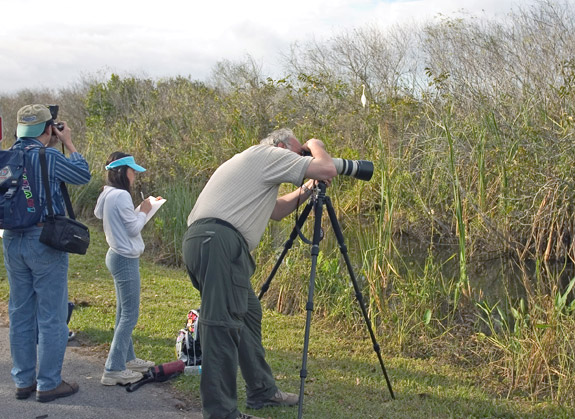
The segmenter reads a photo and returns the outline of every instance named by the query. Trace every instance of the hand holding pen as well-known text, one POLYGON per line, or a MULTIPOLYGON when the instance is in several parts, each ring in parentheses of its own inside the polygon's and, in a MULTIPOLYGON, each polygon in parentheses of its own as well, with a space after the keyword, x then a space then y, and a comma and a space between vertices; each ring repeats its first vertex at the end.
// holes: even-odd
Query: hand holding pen
POLYGON ((140 211, 147 214, 151 211, 152 207, 151 201, 153 198, 151 197, 146 199, 144 196, 143 192, 140 192, 140 194, 142 198, 143 201, 142 202, 140 205, 140 211))

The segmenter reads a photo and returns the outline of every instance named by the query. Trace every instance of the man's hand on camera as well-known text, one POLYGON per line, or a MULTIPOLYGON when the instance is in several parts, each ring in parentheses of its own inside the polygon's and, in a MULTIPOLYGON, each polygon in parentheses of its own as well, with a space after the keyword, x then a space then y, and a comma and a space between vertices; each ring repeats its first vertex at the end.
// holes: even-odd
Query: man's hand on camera
POLYGON ((310 150, 313 158, 306 171, 305 177, 318 180, 330 180, 338 174, 332 159, 325 149, 324 143, 320 140, 313 138, 305 143, 302 148, 310 150))
POLYGON ((52 134, 56 136, 58 139, 70 153, 76 152, 76 149, 72 142, 71 135, 71 131, 67 123, 62 121, 63 128, 61 131, 54 126, 52 126, 52 134))
POLYGON ((308 189, 312 190, 316 187, 319 182, 323 182, 328 188, 332 183, 333 178, 328 178, 330 179, 320 180, 322 181, 318 180, 310 179, 304 184, 308 189))
POLYGON ((318 139, 312 138, 302 145, 302 149, 305 151, 309 152, 313 157, 314 153, 314 150, 318 150, 318 148, 325 150, 325 146, 323 142, 322 141, 318 139))

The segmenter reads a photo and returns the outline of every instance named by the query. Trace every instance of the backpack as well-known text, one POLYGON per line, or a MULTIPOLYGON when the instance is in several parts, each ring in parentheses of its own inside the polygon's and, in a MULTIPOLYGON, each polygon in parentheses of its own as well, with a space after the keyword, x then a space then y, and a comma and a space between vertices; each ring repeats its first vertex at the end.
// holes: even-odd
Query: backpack
POLYGON ((37 186, 34 181, 36 177, 31 167, 31 160, 27 158, 27 153, 31 148, 35 148, 40 146, 31 146, 24 148, 13 147, 8 150, 0 150, 0 229, 13 230, 22 230, 35 225, 40 222, 43 209, 40 205, 37 192, 37 186))
POLYGON ((201 355, 202 355, 198 331, 199 310, 192 310, 187 313, 187 321, 185 329, 180 329, 176 342, 176 355, 178 359, 183 361, 186 366, 201 365, 201 355))

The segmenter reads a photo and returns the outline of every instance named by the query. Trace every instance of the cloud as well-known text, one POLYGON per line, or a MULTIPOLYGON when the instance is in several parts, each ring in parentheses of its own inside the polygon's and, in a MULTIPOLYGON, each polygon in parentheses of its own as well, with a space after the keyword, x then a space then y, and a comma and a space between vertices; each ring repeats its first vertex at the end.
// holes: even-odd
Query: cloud
POLYGON ((205 79, 217 61, 242 59, 248 54, 268 68, 276 67, 293 42, 313 39, 326 39, 344 30, 370 24, 386 26, 412 19, 428 19, 441 12, 448 14, 463 8, 480 13, 483 8, 493 13, 508 11, 512 0, 428 0, 406 1, 356 0, 294 0, 284 3, 259 0, 198 2, 186 0, 141 1, 102 0, 87 7, 79 1, 59 0, 55 9, 53 3, 37 0, 2 1, 3 21, 0 27, 0 93, 9 93, 26 88, 57 88, 64 87, 86 76, 111 73, 141 75, 152 77, 188 76, 200 80, 205 79), (21 16, 26 12, 26 26, 21 25, 22 20, 5 18, 9 16, 21 16))

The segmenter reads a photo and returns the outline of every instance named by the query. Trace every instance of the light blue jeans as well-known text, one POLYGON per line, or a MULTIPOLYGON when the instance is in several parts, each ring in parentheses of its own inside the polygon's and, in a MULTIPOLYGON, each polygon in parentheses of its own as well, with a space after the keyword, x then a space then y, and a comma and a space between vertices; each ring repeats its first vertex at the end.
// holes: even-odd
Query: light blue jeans
POLYGON ((106 256, 106 265, 114 279, 116 294, 117 307, 116 311, 115 330, 105 367, 106 371, 122 371, 126 369, 126 362, 136 359, 136 357, 133 346, 132 333, 137 323, 139 314, 140 292, 139 258, 128 258, 120 255, 109 249, 106 256))
POLYGON ((58 387, 61 382, 61 372, 68 339, 67 315, 68 311, 68 291, 67 286, 68 254, 51 248, 39 242, 41 227, 25 232, 4 231, 3 242, 4 259, 10 287, 9 307, 10 329, 10 344, 13 366, 11 373, 17 388, 29 387, 37 380, 37 390, 48 391, 58 387))

